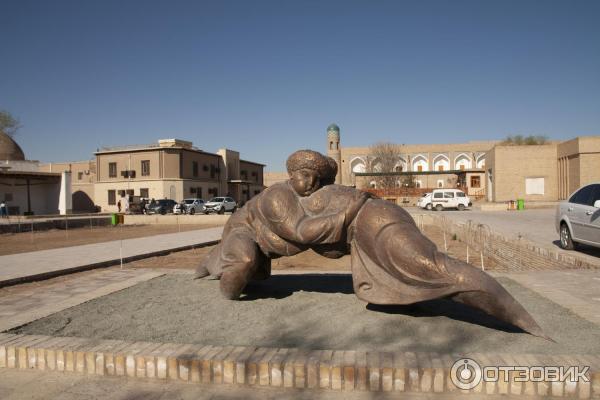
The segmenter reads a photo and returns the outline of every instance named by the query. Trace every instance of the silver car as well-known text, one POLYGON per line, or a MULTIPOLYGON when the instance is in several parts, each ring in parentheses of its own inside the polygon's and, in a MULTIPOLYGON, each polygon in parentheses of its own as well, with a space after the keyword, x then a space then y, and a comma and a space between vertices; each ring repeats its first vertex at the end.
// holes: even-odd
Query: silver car
POLYGON ((222 214, 227 211, 234 212, 237 210, 237 204, 233 198, 229 197, 214 197, 204 204, 203 212, 206 214, 213 212, 220 214, 222 214))
POLYGON ((182 205, 181 203, 175 206, 173 212, 176 214, 181 214, 185 213, 188 214, 193 215, 198 212, 204 212, 204 200, 196 198, 190 198, 188 199, 184 199, 182 203, 186 207, 183 211, 181 207, 182 205))
POLYGON ((582 187, 570 196, 568 200, 562 201, 557 208, 556 219, 556 229, 560 236, 560 246, 564 249, 572 250, 576 248, 578 243, 586 244, 596 247, 600 247, 600 183, 594 183, 582 187))

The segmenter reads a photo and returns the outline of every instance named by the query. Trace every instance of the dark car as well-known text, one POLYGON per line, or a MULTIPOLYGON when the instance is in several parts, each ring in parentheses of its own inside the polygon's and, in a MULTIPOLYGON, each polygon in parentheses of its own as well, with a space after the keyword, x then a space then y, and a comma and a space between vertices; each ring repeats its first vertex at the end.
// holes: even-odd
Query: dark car
POLYGON ((167 199, 163 199, 159 200, 156 200, 154 204, 148 206, 148 214, 159 214, 164 215, 168 213, 173 213, 173 208, 178 203, 173 200, 167 199))

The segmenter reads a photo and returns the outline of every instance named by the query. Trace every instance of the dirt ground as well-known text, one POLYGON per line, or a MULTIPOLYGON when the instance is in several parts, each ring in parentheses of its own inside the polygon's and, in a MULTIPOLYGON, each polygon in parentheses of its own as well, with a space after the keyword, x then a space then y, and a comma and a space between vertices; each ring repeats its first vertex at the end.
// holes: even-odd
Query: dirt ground
POLYGON ((91 227, 63 230, 55 229, 36 232, 29 232, 0 234, 0 255, 4 255, 73 246, 117 240, 151 236, 155 235, 215 227, 220 225, 210 224, 183 224, 181 225, 127 225, 91 227))
MULTIPOLYGON (((321 256, 310 250, 291 257, 283 257, 278 259, 272 260, 272 269, 277 270, 330 271, 350 271, 350 256, 345 256, 339 259, 329 259, 321 256)), ((155 257, 132 262, 127 265, 131 267, 144 268, 159 268, 194 269, 200 261, 214 246, 208 246, 195 249, 173 253, 166 256, 155 257)), ((446 240, 449 255, 466 262, 466 247, 465 243, 458 240, 454 240, 451 235, 447 235, 446 240)), ((424 234, 437 245, 439 250, 444 252, 444 238, 441 229, 431 226, 426 226, 424 234)), ((480 256, 471 252, 469 261, 474 266, 480 269, 480 256)), ((490 265, 489 261, 484 256, 484 265, 490 265)))
POLYGON ((408 306, 377 306, 364 303, 353 294, 351 274, 306 274, 276 275, 265 281, 250 283, 240 301, 225 300, 219 293, 219 282, 215 280, 193 280, 191 274, 168 274, 70 308, 17 329, 17 333, 142 341, 244 346, 297 347, 312 349, 347 349, 389 351, 468 352, 559 354, 600 354, 600 332, 594 324, 506 278, 497 279, 535 318, 556 343, 529 335, 473 309, 449 300, 435 300, 408 306))

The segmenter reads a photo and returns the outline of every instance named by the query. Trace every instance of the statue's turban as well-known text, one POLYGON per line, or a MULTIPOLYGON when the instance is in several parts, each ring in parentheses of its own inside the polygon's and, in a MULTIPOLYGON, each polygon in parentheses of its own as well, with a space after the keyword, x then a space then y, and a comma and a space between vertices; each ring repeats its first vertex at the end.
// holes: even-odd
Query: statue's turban
POLYGON ((309 169, 317 171, 321 177, 327 177, 331 172, 331 165, 327 157, 315 151, 309 150, 300 150, 291 154, 288 158, 286 164, 287 170, 289 174, 300 169, 309 169))

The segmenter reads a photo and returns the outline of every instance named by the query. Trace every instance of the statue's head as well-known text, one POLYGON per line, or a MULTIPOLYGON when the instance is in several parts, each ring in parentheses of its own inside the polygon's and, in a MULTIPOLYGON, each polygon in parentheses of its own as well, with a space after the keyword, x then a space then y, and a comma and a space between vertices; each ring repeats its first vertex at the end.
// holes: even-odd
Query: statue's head
MULTIPOLYGON (((327 157, 317 152, 310 150, 299 150, 290 155, 287 160, 286 165, 292 187, 301 196, 308 196, 313 193, 325 184, 331 183, 331 177, 332 167, 327 157)), ((335 172, 333 175, 335 180, 335 172)))

